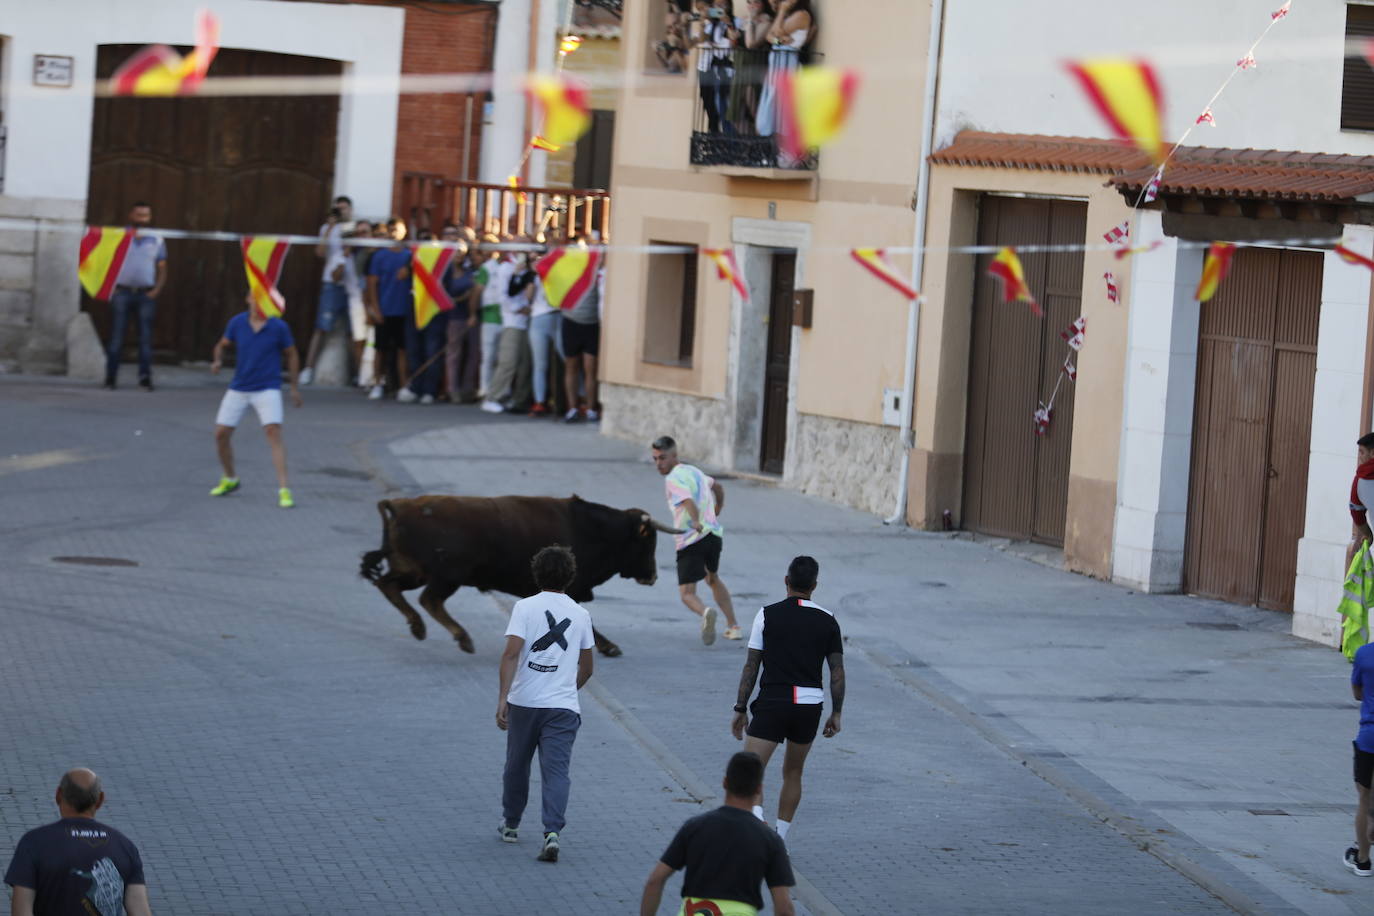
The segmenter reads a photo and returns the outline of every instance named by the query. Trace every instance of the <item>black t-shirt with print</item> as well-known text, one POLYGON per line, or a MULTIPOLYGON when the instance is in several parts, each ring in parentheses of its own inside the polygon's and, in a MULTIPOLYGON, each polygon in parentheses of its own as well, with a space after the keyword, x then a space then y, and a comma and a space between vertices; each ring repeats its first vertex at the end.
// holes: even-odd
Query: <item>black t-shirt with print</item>
POLYGON ((693 817, 683 824, 659 860, 674 870, 685 868, 682 895, 686 897, 739 901, 761 910, 764 904, 760 889, 761 881, 769 887, 794 886, 795 882, 783 839, 749 811, 723 805, 710 812, 693 817))
POLYGON ((843 654, 843 640, 838 622, 830 612, 808 600, 790 597, 762 608, 756 618, 748 646, 763 652, 760 699, 794 702, 822 702, 823 664, 831 654, 843 654))
POLYGON ((67 818, 29 831, 19 841, 4 879, 6 884, 35 890, 34 913, 59 916, 89 916, 93 912, 105 916, 123 914, 124 889, 128 885, 145 883, 143 867, 138 850, 130 840, 118 831, 91 818, 67 818))

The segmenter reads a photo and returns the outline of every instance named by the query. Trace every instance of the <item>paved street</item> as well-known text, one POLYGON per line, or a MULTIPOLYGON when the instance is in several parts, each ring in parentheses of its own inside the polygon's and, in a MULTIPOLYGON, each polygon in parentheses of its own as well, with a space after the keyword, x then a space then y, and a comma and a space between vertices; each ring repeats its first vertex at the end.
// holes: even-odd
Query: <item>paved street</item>
MULTIPOLYGON (((456 408, 369 403, 352 392, 311 390, 285 429, 298 508, 277 510, 265 442, 251 418, 236 435, 243 491, 219 501, 205 495, 218 476, 209 430, 221 383, 190 371, 168 372, 154 395, 46 379, 0 378, 0 540, 8 560, 0 588, 0 843, 6 857, 23 830, 53 818, 52 789, 64 768, 88 764, 103 775, 109 800, 101 816, 140 844, 157 913, 632 913, 645 875, 680 821, 719 799, 720 772, 735 743, 726 730, 744 649, 736 643, 703 647, 673 585, 671 542, 660 538, 658 585, 608 582, 589 607, 599 627, 625 650, 622 659, 601 659, 584 698, 563 860, 553 867, 534 862, 537 816, 516 848, 496 841, 503 738, 491 722, 506 597, 461 590, 448 604, 478 646, 466 656, 432 623, 428 641, 413 641, 400 615, 357 574, 359 553, 379 545, 378 497, 419 492, 566 494, 664 515, 661 484, 641 449, 578 427, 456 408)), ((1348 748, 1358 717, 1340 655, 1288 637, 1286 616, 1176 596, 1145 596, 1038 565, 983 543, 884 527, 879 520, 758 482, 727 479, 725 576, 746 626, 759 604, 778 598, 789 558, 811 552, 822 565, 817 601, 836 611, 848 640, 849 697, 842 734, 815 747, 802 806, 789 839, 803 913, 1370 912, 1374 889, 1339 866, 1353 811, 1348 748)), ((767 806, 776 807, 777 763, 767 806)))

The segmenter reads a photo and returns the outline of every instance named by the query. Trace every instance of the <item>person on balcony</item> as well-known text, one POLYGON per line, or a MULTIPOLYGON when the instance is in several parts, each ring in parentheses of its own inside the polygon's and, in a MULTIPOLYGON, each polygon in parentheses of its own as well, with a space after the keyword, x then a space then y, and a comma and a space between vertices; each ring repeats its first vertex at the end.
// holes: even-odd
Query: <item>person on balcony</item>
POLYGON ((733 55, 734 78, 732 82, 726 116, 737 133, 754 135, 759 99, 766 76, 770 46, 767 37, 774 19, 774 12, 771 0, 747 0, 748 17, 738 17, 728 34, 734 46, 733 55))
POLYGON ((694 42, 698 50, 698 70, 699 92, 707 122, 708 133, 715 135, 733 133, 730 124, 724 118, 734 74, 731 57, 733 44, 728 33, 733 22, 727 7, 727 0, 697 0, 695 7, 697 19, 692 23, 694 42))
MULTIPOLYGON (((798 68, 803 49, 809 45, 814 36, 816 27, 811 0, 779 0, 776 15, 768 33, 768 40, 772 48, 769 55, 767 75, 757 113, 756 128, 759 136, 774 136, 778 127, 778 103, 775 84, 778 75, 798 68)), ((779 160, 779 165, 787 165, 779 160)))

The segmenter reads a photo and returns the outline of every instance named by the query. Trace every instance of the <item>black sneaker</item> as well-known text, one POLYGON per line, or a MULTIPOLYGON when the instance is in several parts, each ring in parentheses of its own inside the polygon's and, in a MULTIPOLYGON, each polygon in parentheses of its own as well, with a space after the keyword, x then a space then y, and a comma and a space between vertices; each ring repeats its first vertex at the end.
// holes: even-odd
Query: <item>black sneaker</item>
POLYGON ((139 386, 150 392, 155 391, 151 377, 144 377, 139 379, 139 386))
POLYGON ((540 852, 537 857, 538 861, 548 862, 552 863, 557 862, 559 853, 559 835, 555 832, 549 832, 544 835, 544 842, 540 852))
POLYGON ((107 378, 103 384, 103 388, 107 390, 115 390, 117 387, 116 380, 113 378, 107 378))
POLYGON ((1374 875, 1374 868, 1368 860, 1361 862, 1357 860, 1358 851, 1356 847, 1348 847, 1343 856, 1343 864, 1357 876, 1365 877, 1374 875))

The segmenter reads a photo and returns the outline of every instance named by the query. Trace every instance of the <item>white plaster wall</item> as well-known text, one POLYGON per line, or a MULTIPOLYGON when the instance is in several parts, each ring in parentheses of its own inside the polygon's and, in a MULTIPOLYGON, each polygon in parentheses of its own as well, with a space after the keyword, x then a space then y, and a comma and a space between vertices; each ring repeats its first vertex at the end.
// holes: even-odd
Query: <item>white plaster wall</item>
MULTIPOLYGON (((1184 545, 1186 535, 1191 434, 1196 371, 1199 306, 1193 297, 1204 254, 1201 249, 1180 249, 1174 239, 1166 239, 1158 249, 1135 256, 1131 272, 1124 406, 1113 558, 1113 580, 1144 591, 1176 591, 1181 587, 1184 545)), ((1141 211, 1132 230, 1135 238, 1145 242, 1162 237, 1161 216, 1155 211, 1141 211)))
MULTIPOLYGON (((8 129, 5 194, 19 197, 84 200, 87 195, 93 102, 91 87, 98 44, 193 44, 196 5, 179 0, 13 0, 5 3, 0 30, 7 38, 2 86, 4 114, 8 129), (31 71, 35 54, 70 55, 74 60, 74 85, 70 88, 32 87, 31 71)), ((221 23, 221 46, 340 60, 364 90, 347 100, 340 112, 336 188, 351 195, 362 212, 384 212, 390 207, 398 99, 394 81, 400 69, 404 21, 403 9, 345 4, 278 2, 271 0, 217 0, 213 8, 221 23)))
MULTIPOLYGON (((532 70, 547 73, 554 71, 557 37, 561 22, 565 21, 567 0, 539 0, 536 28, 538 32, 534 62, 530 60, 529 48, 532 8, 531 0, 504 0, 499 5, 493 65, 493 99, 490 115, 485 124, 480 162, 480 179, 485 183, 503 184, 520 163, 526 147, 525 122, 527 100, 524 94, 525 77, 532 70)), ((542 187, 546 180, 547 154, 539 151, 530 154, 527 186, 542 187)), ((539 125, 532 122, 532 129, 537 130, 539 125)))
MULTIPOLYGON (((1094 3, 1077 0, 1043 0, 1031 6, 1010 5, 1001 0, 961 0, 947 4, 937 135, 942 146, 961 128, 1038 134, 1105 137, 1105 126, 1061 61, 1108 56, 1144 57, 1156 65, 1166 103, 1166 138, 1181 137, 1243 52, 1261 33, 1283 0, 1157 0, 1147 6, 1116 0, 1094 3)), ((1374 154, 1374 132, 1342 132, 1339 127, 1346 0, 1297 0, 1290 15, 1276 24, 1256 53, 1258 68, 1238 73, 1214 108, 1217 127, 1199 126, 1188 143, 1215 147, 1296 149, 1305 151, 1374 154)))
MULTIPOLYGON (((1336 610, 1343 588, 1345 551, 1352 527, 1348 515, 1349 487, 1354 465, 1355 439, 1367 429, 1369 418, 1360 418, 1367 319, 1371 287, 1370 273, 1345 263, 1334 253, 1325 254, 1312 420, 1305 530, 1298 546, 1298 570, 1295 586, 1293 634, 1336 646, 1341 622, 1336 610)), ((1374 250, 1374 228, 1348 225, 1344 230, 1348 245, 1368 257, 1374 250)))

